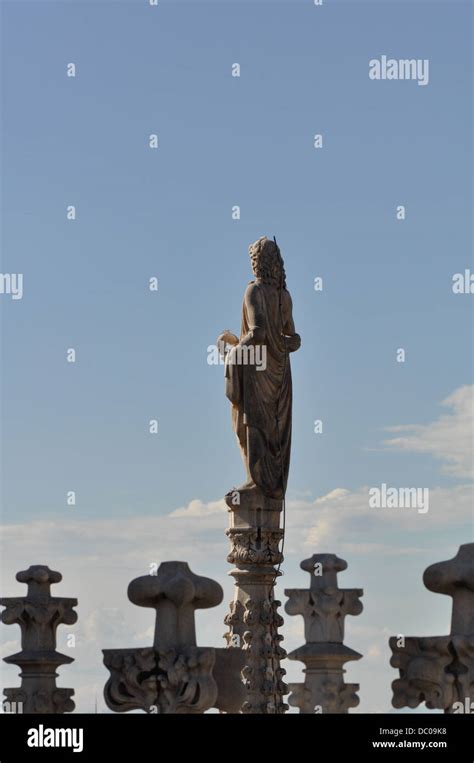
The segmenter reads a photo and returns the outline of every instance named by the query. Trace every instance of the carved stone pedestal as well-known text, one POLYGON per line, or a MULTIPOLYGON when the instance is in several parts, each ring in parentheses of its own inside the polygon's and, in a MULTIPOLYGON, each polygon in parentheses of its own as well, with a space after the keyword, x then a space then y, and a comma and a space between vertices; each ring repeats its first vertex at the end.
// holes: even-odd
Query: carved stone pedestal
POLYGON ((214 706, 225 712, 237 712, 244 695, 238 674, 243 664, 242 652, 239 648, 230 653, 226 650, 196 646, 195 610, 215 606, 222 601, 223 594, 221 586, 213 580, 193 574, 185 562, 166 562, 161 564, 156 575, 151 574, 136 579, 130 583, 128 590, 129 599, 134 604, 155 609, 156 613, 154 646, 135 649, 115 649, 103 650, 105 664, 111 674, 103 692, 107 706, 118 713, 140 708, 148 713, 200 714, 214 706))
POLYGON ((453 600, 450 636, 408 637, 401 635, 391 637, 389 642, 392 652, 391 665, 399 670, 401 676, 392 683, 393 694, 392 705, 397 708, 407 706, 413 708, 424 702, 429 709, 442 709, 447 713, 474 713, 474 543, 461 546, 456 556, 451 560, 434 564, 427 568, 423 577, 425 586, 431 591, 451 596, 453 600))
POLYGON ((77 613, 72 610, 77 604, 77 599, 50 596, 50 585, 62 581, 62 575, 43 565, 35 565, 24 571, 18 572, 16 576, 17 581, 28 584, 28 591, 25 597, 1 598, 0 604, 7 608, 2 613, 2 622, 6 624, 18 623, 21 629, 21 637, 22 651, 4 659, 6 663, 18 665, 21 669, 21 688, 5 688, 6 711, 34 714, 59 714, 73 711, 75 706, 71 698, 74 693, 73 689, 56 687, 57 670, 59 666, 74 662, 73 658, 62 654, 56 651, 56 629, 62 623, 72 625, 77 621, 77 613))
POLYGON ((291 589, 284 592, 289 598, 285 608, 289 615, 301 614, 304 619, 306 644, 290 653, 289 659, 302 661, 305 665, 305 683, 290 684, 290 705, 300 708, 300 713, 320 713, 341 714, 358 705, 359 701, 356 693, 359 688, 359 684, 345 684, 343 678, 345 671, 343 666, 348 661, 361 659, 361 655, 343 644, 344 634, 344 621, 347 614, 358 615, 362 610, 362 604, 359 600, 363 593, 362 589, 338 589, 337 573, 347 568, 347 562, 331 554, 316 554, 301 563, 301 568, 309 573, 311 578, 310 589, 291 589))
POLYGON ((280 526, 282 501, 265 498, 256 490, 247 493, 234 491, 227 494, 225 498, 230 513, 230 527, 226 532, 231 543, 231 551, 226 559, 235 567, 230 573, 235 579, 235 596, 225 620, 230 629, 225 635, 229 648, 242 647, 245 661, 242 676, 246 690, 245 700, 241 708, 242 713, 283 714, 287 708, 282 698, 288 690, 282 679, 285 673, 279 661, 287 655, 279 643, 284 639, 278 633, 278 629, 283 623, 283 619, 277 612, 280 602, 274 599, 274 585, 279 572, 277 568, 283 558, 279 548, 284 532, 280 526))

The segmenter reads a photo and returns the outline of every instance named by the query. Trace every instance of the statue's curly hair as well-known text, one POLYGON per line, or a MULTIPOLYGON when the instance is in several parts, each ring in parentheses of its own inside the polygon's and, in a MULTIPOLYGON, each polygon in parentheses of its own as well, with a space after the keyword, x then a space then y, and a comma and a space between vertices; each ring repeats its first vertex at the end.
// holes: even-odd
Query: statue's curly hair
POLYGON ((249 256, 257 258, 253 264, 254 275, 263 283, 286 289, 286 276, 284 267, 284 263, 278 244, 264 236, 249 246, 249 256))

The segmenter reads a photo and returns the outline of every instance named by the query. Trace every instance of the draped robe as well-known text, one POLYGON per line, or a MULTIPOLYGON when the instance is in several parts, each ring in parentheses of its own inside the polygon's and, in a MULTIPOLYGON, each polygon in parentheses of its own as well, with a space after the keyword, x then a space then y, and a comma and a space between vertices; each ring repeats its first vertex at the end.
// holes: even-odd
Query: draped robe
POLYGON ((281 289, 257 279, 248 285, 243 299, 241 332, 239 344, 228 353, 226 360, 226 394, 232 405, 232 425, 237 437, 247 473, 246 487, 257 486, 266 497, 281 498, 286 488, 290 461, 292 410, 292 382, 287 337, 295 335, 292 313, 292 304, 290 295, 286 288, 281 289), (266 366, 260 369, 256 363, 244 364, 236 362, 239 346, 244 347, 250 345, 260 346, 260 351, 266 347, 266 366))

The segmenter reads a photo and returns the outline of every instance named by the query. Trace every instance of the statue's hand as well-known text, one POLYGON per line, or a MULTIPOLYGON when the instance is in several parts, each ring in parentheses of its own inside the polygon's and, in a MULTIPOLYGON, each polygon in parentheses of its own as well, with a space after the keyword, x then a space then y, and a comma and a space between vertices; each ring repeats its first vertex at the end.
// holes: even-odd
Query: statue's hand
POLYGON ((218 347, 225 343, 234 346, 239 343, 239 339, 233 333, 228 330, 224 330, 219 336, 217 340, 217 345, 218 347))
POLYGON ((293 335, 285 337, 286 346, 289 352, 295 352, 300 348, 301 344, 301 339, 300 335, 295 333, 293 335))

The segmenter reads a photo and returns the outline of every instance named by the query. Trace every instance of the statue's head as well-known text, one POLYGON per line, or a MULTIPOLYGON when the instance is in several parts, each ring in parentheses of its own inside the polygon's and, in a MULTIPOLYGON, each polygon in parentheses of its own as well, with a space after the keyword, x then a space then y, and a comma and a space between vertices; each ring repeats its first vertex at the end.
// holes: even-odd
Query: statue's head
POLYGON ((254 275, 263 283, 279 287, 286 288, 286 280, 283 260, 278 245, 273 241, 264 236, 249 246, 249 254, 254 275))

